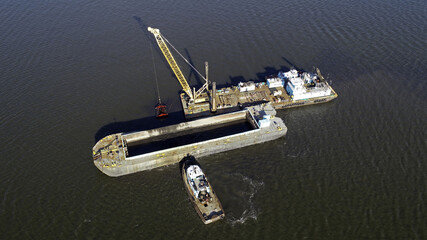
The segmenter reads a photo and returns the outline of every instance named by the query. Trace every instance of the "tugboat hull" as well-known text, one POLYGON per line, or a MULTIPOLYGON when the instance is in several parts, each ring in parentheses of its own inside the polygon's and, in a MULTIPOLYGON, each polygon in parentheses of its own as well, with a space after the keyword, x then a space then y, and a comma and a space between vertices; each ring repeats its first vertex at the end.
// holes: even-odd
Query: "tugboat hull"
POLYGON ((224 218, 225 216, 222 206, 218 198, 212 188, 205 175, 202 171, 199 164, 193 156, 186 156, 182 161, 182 175, 186 190, 189 196, 189 198, 197 212, 200 217, 205 224, 208 224, 224 218))

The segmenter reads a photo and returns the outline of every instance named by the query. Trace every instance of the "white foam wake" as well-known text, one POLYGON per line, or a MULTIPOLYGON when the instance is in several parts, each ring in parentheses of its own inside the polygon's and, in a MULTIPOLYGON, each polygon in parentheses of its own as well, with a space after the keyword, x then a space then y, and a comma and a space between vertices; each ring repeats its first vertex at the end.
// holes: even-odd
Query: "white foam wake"
POLYGON ((236 224, 242 224, 247 221, 247 220, 252 219, 256 220, 258 215, 259 215, 259 210, 256 209, 253 198, 254 198, 255 194, 263 187, 264 183, 265 182, 255 180, 243 175, 239 173, 232 174, 241 177, 244 183, 248 184, 249 191, 243 193, 243 197, 242 201, 246 202, 247 207, 243 212, 241 216, 237 218, 230 217, 228 220, 229 223, 234 226, 236 224))

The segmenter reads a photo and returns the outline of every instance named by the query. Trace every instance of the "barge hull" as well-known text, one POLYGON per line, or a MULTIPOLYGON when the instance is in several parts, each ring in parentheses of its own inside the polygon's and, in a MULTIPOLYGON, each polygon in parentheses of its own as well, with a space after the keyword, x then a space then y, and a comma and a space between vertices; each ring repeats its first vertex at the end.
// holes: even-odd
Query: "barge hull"
POLYGON ((274 118, 275 110, 271 107, 266 108, 260 106, 256 106, 248 110, 244 110, 237 112, 192 121, 157 129, 126 134, 122 133, 114 134, 102 139, 94 146, 93 151, 94 163, 97 168, 104 173, 109 176, 115 177, 152 169, 168 165, 177 163, 182 159, 189 154, 197 158, 265 142, 277 139, 284 136, 287 131, 286 127, 281 118, 274 118), (127 157, 127 144, 131 145, 143 140, 151 139, 154 136, 167 135, 173 132, 177 132, 197 128, 203 128, 207 126, 241 120, 243 119, 247 120, 254 128, 253 130, 190 144, 147 153, 135 156, 127 157), (268 126, 260 127, 257 121, 267 114, 271 118, 268 126))

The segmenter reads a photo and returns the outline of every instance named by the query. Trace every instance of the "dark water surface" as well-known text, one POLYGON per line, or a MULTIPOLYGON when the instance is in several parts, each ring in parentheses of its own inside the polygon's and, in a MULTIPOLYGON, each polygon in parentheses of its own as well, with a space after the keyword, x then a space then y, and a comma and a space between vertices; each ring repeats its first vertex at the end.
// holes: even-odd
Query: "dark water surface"
MULTIPOLYGON (((427 103, 426 85, 427 67, 427 2, 422 0, 369 0, 211 1, 108 1, 50 1, 0 0, 0 134, 2 138, 0 178, 0 239, 310 239, 427 239, 427 140, 426 135, 427 103), (156 96, 152 59, 145 25, 157 27, 199 70, 203 70, 205 60, 209 61, 210 77, 220 86, 244 80, 257 80, 263 76, 291 66, 309 70, 315 65, 331 80, 340 97, 331 103, 279 111, 289 129, 285 138, 271 142, 198 159, 205 170, 226 212, 226 220, 207 226, 203 225, 187 198, 177 165, 117 178, 104 176, 92 163, 91 149, 97 138, 109 133, 141 129, 183 121, 178 95, 181 88, 155 46, 154 54, 162 99, 171 107, 171 118, 159 123, 153 118, 156 96)), ((183 71, 192 86, 201 86, 200 80, 180 61, 183 71)))

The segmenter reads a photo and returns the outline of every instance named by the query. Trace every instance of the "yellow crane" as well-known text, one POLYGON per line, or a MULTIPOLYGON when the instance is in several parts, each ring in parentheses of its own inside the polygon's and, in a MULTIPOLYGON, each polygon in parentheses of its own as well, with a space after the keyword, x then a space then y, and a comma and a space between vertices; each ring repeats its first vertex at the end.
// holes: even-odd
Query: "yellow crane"
POLYGON ((148 27, 148 31, 153 34, 158 45, 170 66, 185 92, 189 97, 191 102, 197 99, 197 98, 208 86, 208 80, 201 75, 179 52, 172 46, 166 38, 161 34, 159 29, 148 27), (166 43, 167 41, 188 64, 207 82, 196 92, 193 88, 193 92, 177 64, 175 60, 166 43))

